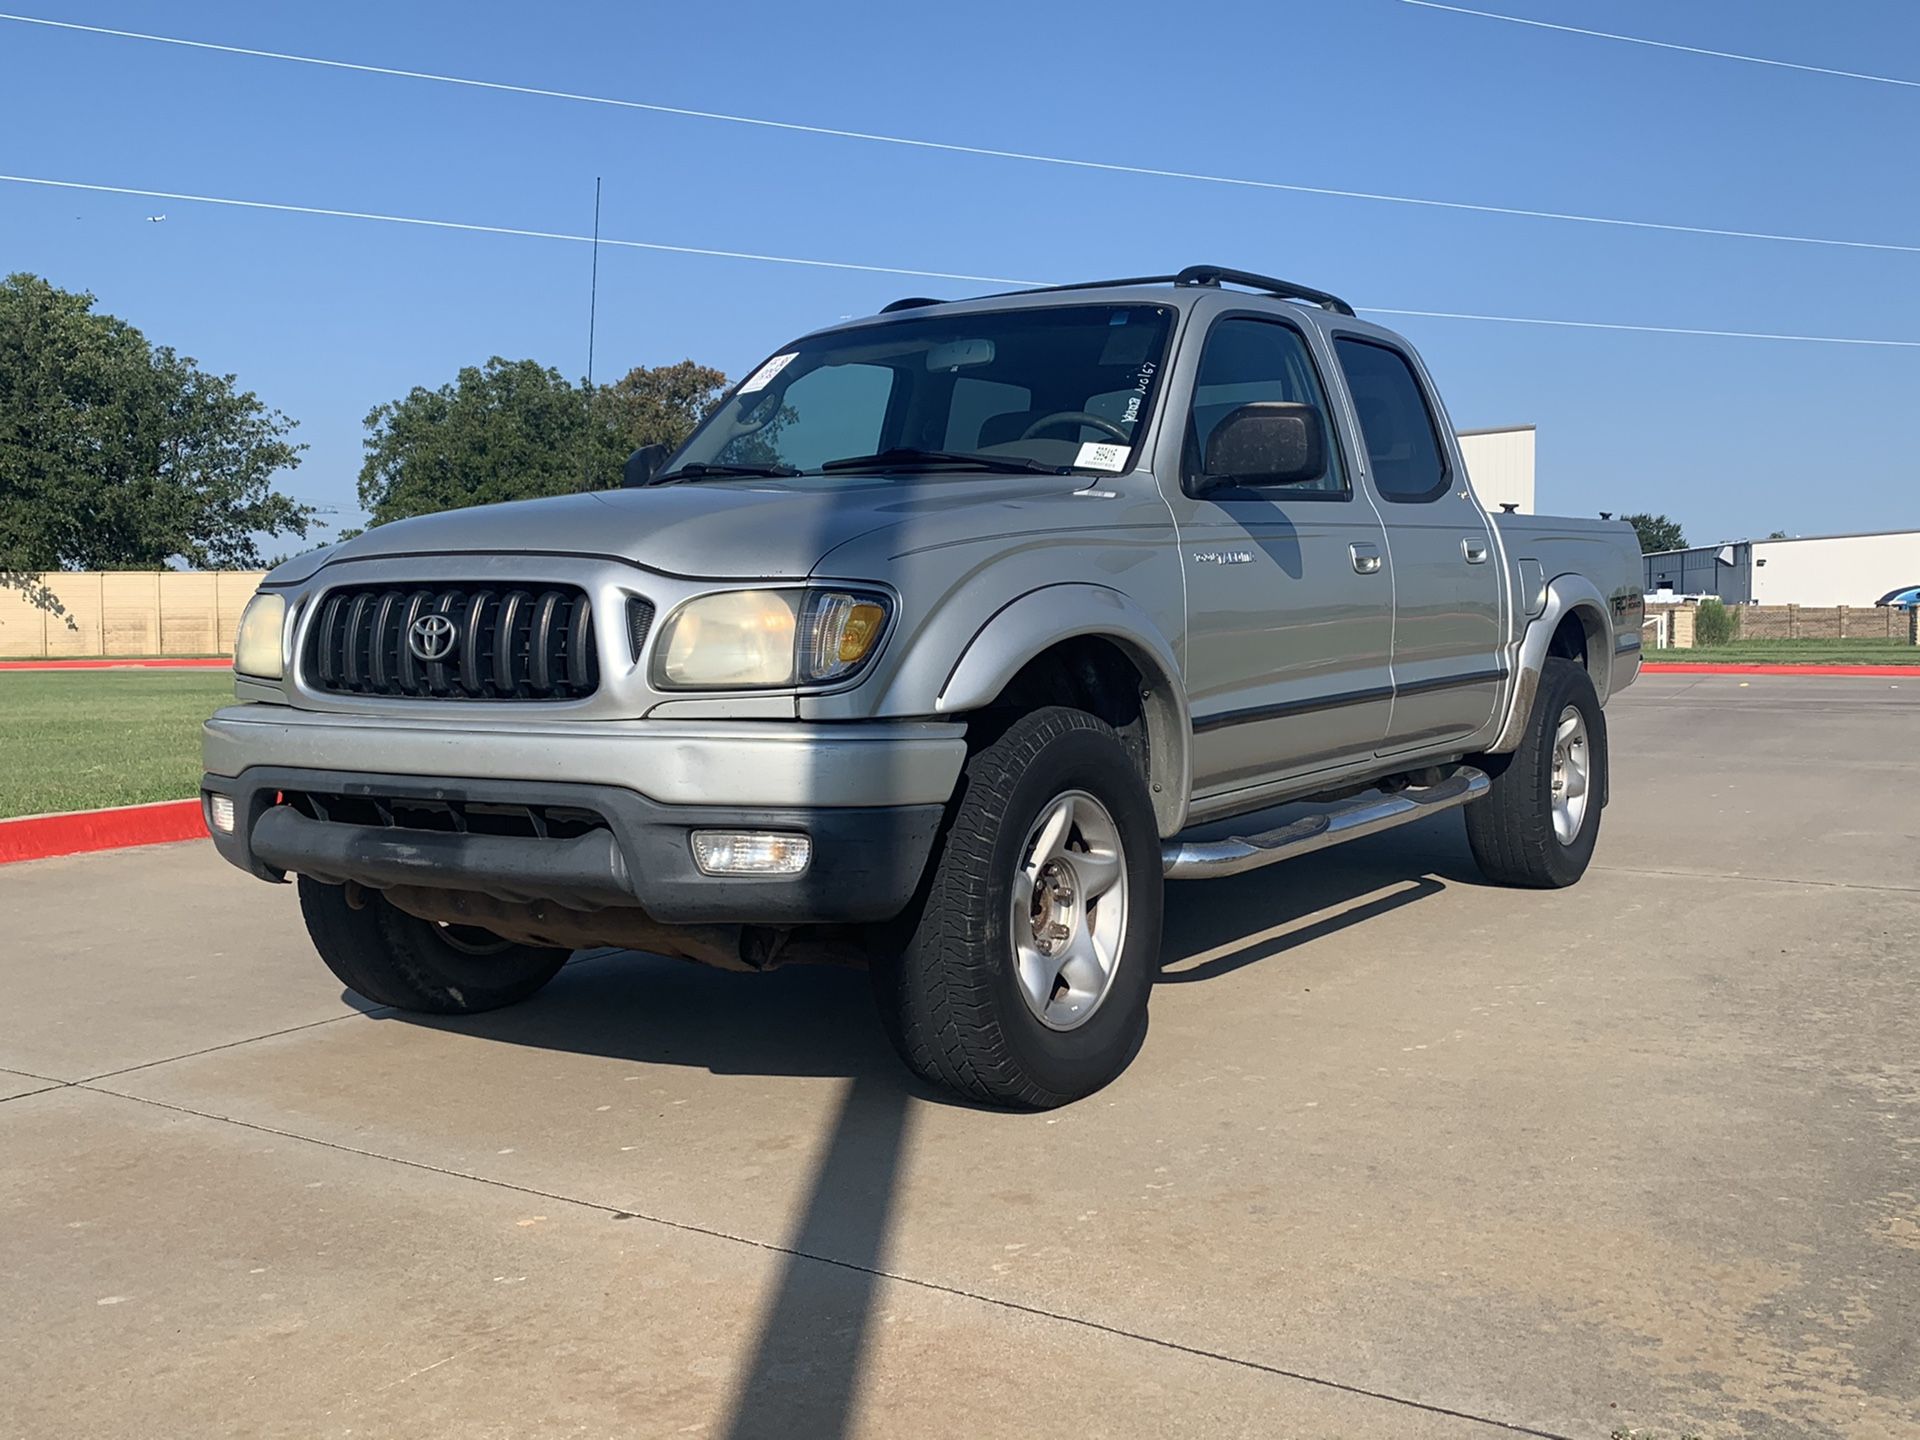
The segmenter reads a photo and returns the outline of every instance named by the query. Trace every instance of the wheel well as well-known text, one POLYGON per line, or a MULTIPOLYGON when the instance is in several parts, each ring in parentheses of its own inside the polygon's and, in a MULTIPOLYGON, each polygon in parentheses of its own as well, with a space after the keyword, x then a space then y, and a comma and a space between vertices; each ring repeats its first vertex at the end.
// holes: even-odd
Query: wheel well
POLYGON ((1587 662, 1587 631, 1577 611, 1564 616, 1549 643, 1548 656, 1576 660, 1584 666, 1587 662))
POLYGON ((1573 660, 1586 668, 1600 694, 1606 694, 1606 679, 1599 667, 1607 662, 1605 634, 1597 617, 1587 607, 1581 606, 1570 611, 1562 618, 1549 642, 1547 656, 1573 660))
POLYGON ((973 727, 975 745, 988 743, 1018 716, 1049 705, 1061 705, 1085 711, 1112 726, 1149 787, 1153 782, 1148 727, 1144 705, 1146 680, 1138 666, 1117 644, 1100 636, 1077 636, 1052 645, 1025 664, 981 713, 981 723, 973 727))

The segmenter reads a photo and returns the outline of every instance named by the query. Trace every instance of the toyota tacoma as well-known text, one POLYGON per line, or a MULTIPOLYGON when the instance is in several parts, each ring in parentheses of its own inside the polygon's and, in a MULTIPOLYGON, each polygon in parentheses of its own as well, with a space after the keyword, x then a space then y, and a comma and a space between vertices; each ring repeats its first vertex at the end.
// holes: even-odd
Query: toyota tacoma
POLYGON ((1609 794, 1605 706, 1638 672, 1643 578, 1634 533, 1622 523, 1487 512, 1476 498, 1438 393, 1413 347, 1328 293, 1221 267, 944 302, 915 298, 786 344, 737 385, 676 452, 636 451, 619 489, 453 511, 389 524, 274 569, 243 616, 235 649, 237 703, 206 723, 203 807, 224 857, 266 881, 294 878, 314 946, 345 986, 382 1005, 442 1014, 482 1011, 528 998, 582 946, 619 946, 751 972, 802 960, 865 966, 891 1043, 919 1075, 983 1102, 1046 1108, 1089 1094, 1121 1072, 1143 1042, 1159 959, 1164 882, 1230 875, 1458 807, 1480 869, 1502 885, 1566 887, 1588 867, 1609 794))

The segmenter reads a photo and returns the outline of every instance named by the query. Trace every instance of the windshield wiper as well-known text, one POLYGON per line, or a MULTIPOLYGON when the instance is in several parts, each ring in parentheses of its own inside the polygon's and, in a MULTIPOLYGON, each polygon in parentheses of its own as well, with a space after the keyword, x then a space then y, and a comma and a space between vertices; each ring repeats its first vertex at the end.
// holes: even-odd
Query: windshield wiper
POLYGON ((921 449, 909 447, 895 447, 869 455, 848 457, 827 461, 818 468, 823 472, 916 467, 966 466, 1010 473, 1066 474, 1066 468, 1022 457, 998 456, 921 449))
POLYGON ((710 477, 766 477, 783 478, 796 476, 802 473, 794 466, 776 463, 751 465, 690 462, 671 472, 656 477, 649 483, 659 485, 710 477))

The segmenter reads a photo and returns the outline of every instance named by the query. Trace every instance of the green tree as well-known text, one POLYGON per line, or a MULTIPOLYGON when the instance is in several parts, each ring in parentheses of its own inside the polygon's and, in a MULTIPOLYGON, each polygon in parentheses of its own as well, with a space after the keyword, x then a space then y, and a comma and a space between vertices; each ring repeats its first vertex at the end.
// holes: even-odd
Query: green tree
POLYGON ((421 387, 370 412, 358 495, 374 524, 464 506, 561 494, 618 485, 626 456, 640 446, 657 442, 676 447, 723 396, 729 381, 720 371, 688 361, 652 369, 638 367, 612 384, 589 391, 532 360, 509 361, 496 356, 481 367, 464 367, 452 382, 431 390, 421 387))
POLYGON ((725 396, 730 382, 723 372, 688 359, 666 367, 636 367, 620 380, 601 388, 591 407, 596 427, 606 430, 606 444, 601 447, 602 456, 613 461, 611 472, 599 468, 594 477, 596 485, 618 484, 620 466, 634 449, 657 442, 676 449, 725 396))
POLYGON ((1620 517, 1635 529, 1643 553, 1683 549, 1687 544, 1681 525, 1664 515, 1637 513, 1620 517))
POLYGON ((93 310, 94 296, 63 290, 24 272, 0 280, 0 581, 46 603, 30 578, 34 571, 161 568, 177 558, 199 567, 252 568, 260 563, 256 539, 262 535, 307 535, 312 511, 272 487, 273 476, 297 465, 303 447, 288 441, 294 422, 236 386, 235 377, 212 374, 165 346, 155 347, 128 322, 93 310))

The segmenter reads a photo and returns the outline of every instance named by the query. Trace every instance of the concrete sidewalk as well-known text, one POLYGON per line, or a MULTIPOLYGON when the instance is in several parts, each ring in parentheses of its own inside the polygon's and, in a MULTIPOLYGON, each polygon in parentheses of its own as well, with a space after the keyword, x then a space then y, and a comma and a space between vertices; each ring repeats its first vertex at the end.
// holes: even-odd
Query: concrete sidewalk
POLYGON ((1266 872, 1171 891, 1166 974, 1147 1047, 1121 1082, 1081 1105, 1039 1117, 971 1110, 909 1084, 880 1036, 859 974, 804 970, 744 977, 625 955, 584 956, 529 1005, 472 1021, 423 1023, 349 1001, 309 950, 290 890, 252 883, 197 844, 39 862, 0 870, 0 1156, 0 1435, 1500 1435, 1912 1436, 1920 1425, 1920 866, 1920 684, 1650 676, 1611 709, 1616 781, 1595 870, 1568 893, 1503 892, 1478 883, 1455 816, 1266 872))

